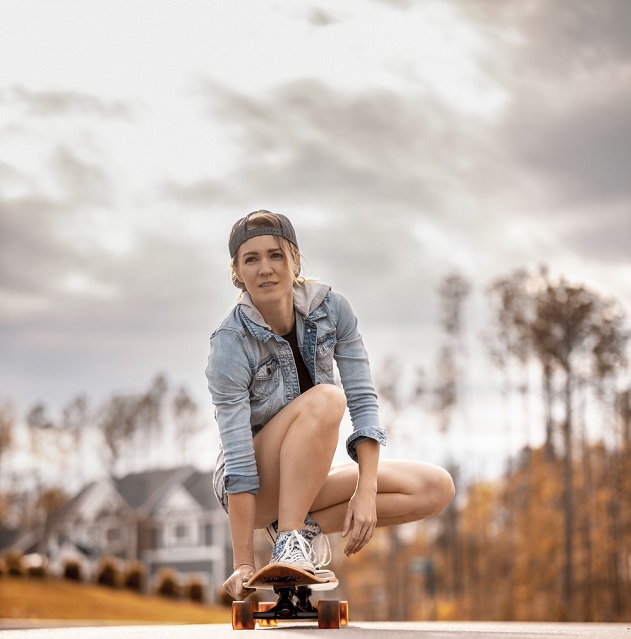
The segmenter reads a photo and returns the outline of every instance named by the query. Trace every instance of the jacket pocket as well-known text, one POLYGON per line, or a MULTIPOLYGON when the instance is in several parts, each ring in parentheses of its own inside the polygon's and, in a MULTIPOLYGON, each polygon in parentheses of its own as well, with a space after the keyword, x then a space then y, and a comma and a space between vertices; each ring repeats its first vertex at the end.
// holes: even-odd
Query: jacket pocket
POLYGON ((335 331, 333 330, 325 334, 318 338, 316 346, 316 365, 318 370, 329 375, 333 370, 333 356, 336 339, 335 331))
POLYGON ((254 376, 250 389, 250 399, 256 401, 263 401, 269 397, 279 385, 280 367, 278 360, 274 356, 270 356, 260 364, 254 376))

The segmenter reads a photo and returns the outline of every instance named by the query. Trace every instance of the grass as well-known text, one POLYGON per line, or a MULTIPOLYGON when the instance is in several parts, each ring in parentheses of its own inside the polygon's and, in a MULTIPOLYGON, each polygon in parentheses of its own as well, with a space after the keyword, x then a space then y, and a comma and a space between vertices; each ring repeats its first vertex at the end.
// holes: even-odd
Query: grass
POLYGON ((195 603, 182 600, 172 600, 157 596, 141 595, 130 591, 64 580, 11 577, 0 577, 0 619, 40 619, 111 621, 156 624, 187 624, 230 623, 230 610, 226 608, 195 603))

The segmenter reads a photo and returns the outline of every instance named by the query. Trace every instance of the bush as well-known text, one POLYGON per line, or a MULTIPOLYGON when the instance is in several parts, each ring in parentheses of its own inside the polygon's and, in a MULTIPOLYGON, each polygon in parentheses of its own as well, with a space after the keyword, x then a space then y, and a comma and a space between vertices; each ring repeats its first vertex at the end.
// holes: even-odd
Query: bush
POLYGON ((38 553, 33 553, 28 555, 23 556, 22 561, 23 568, 28 576, 34 578, 46 578, 48 575, 48 560, 46 556, 38 553))
POLYGON ((124 583, 125 587, 133 591, 140 592, 142 591, 146 576, 146 571, 143 564, 141 562, 135 561, 128 566, 124 577, 124 583))
POLYGON ((173 598, 179 598, 181 594, 180 586, 175 571, 168 569, 164 569, 159 573, 158 580, 158 584, 156 588, 156 593, 162 596, 173 598))
POLYGON ((66 579, 79 582, 83 581, 82 569, 80 564, 75 560, 69 560, 64 563, 63 570, 63 575, 66 579))
POLYGON ((104 557, 101 561, 97 571, 97 575, 96 580, 97 584, 113 588, 117 588, 121 586, 122 578, 118 562, 114 557, 104 557))
POLYGON ((205 596, 205 585, 199 578, 195 577, 190 577, 186 585, 186 597, 192 601, 201 603, 204 602, 205 596))
POLYGON ((16 550, 10 550, 5 553, 4 560, 6 568, 6 572, 9 576, 20 577, 25 574, 22 558, 22 553, 16 550))

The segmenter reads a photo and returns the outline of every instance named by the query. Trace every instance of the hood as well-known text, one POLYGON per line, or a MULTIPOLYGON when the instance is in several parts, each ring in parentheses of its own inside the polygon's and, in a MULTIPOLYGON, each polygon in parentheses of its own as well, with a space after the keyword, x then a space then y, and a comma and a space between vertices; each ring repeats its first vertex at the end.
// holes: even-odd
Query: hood
MULTIPOLYGON (((294 286, 293 290, 294 294, 294 309, 304 317, 308 317, 314 310, 318 308, 325 298, 331 288, 324 284, 314 281, 305 281, 302 285, 294 286)), ((254 305, 248 292, 246 291, 237 303, 248 318, 254 322, 269 329, 270 328, 258 310, 254 305)))

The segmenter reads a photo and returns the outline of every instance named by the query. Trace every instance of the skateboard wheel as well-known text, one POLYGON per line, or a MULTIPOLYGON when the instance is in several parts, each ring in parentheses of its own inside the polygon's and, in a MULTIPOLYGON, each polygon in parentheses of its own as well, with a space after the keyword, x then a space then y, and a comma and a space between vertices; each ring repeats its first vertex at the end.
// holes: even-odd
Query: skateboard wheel
POLYGON ((320 600, 318 603, 318 627, 321 629, 336 629, 340 628, 340 602, 335 600, 320 600))
POLYGON ((255 628, 254 609, 255 611, 255 602, 235 601, 232 604, 232 627, 236 630, 251 630, 255 628))
MULTIPOLYGON (((275 627, 278 625, 276 619, 257 619, 258 625, 261 627, 275 627)), ((258 612, 266 612, 270 610, 275 607, 276 603, 274 602, 258 602, 258 612)))
POLYGON ((349 606, 347 601, 341 601, 339 607, 340 605, 340 627, 344 627, 348 626, 349 620, 349 606))

